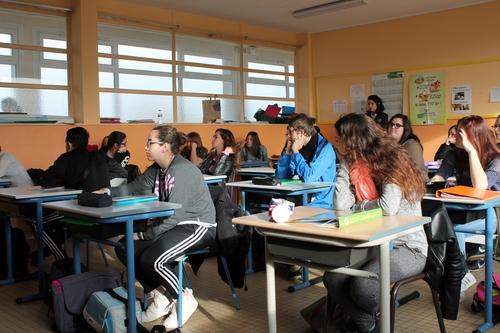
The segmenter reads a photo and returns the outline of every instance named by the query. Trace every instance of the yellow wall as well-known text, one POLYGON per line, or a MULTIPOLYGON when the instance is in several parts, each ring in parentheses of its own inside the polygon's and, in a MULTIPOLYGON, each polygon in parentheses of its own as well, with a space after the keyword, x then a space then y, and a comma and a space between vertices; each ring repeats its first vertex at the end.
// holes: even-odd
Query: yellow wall
MULTIPOLYGON (((47 169, 59 155, 65 151, 65 139, 66 131, 73 126, 67 125, 0 125, 0 143, 2 150, 13 153, 23 164, 27 168, 38 168, 47 169)), ((237 141, 243 141, 248 131, 257 131, 262 143, 267 147, 269 155, 279 154, 283 148, 286 125, 277 125, 261 124, 257 126, 248 124, 220 124, 184 125, 180 124, 175 127, 185 133, 196 131, 201 135, 204 146, 210 149, 212 136, 216 129, 220 127, 230 129, 233 133, 237 141)), ((137 164, 143 171, 149 163, 145 157, 144 148, 148 135, 154 124, 105 124, 93 125, 81 125, 86 128, 90 134, 89 144, 96 144, 100 146, 102 138, 115 130, 121 131, 127 134, 128 149, 131 153, 130 163, 137 164)), ((333 125, 321 126, 321 131, 330 141, 333 137, 333 125)))
MULTIPOLYGON (((453 82, 472 85, 472 108, 476 108, 476 112, 484 114, 483 110, 478 110, 482 106, 488 107, 488 116, 494 116, 500 112, 500 103, 493 104, 488 102, 489 87, 500 86, 500 66, 489 65, 500 62, 500 21, 498 17, 500 10, 500 0, 489 3, 457 9, 334 31, 315 34, 312 37, 312 52, 313 76, 319 89, 321 82, 330 78, 343 77, 356 83, 367 78, 366 86, 366 95, 370 92, 369 78, 371 74, 399 70, 404 70, 408 72, 436 68, 452 68, 453 82), (482 71, 483 67, 491 68, 489 72, 482 71), (455 68, 463 68, 462 72, 455 68), (465 82, 460 82, 461 76, 465 82)), ((446 125, 422 126, 415 127, 415 131, 424 144, 424 158, 431 161, 435 151, 446 138, 447 130, 457 120, 449 120, 446 125)), ((327 112, 332 109, 328 92, 321 91, 316 102, 320 112, 327 112)), ((405 86, 404 111, 408 110, 407 86, 405 86)), ((334 121, 337 116, 326 119, 319 117, 320 121, 334 121)))

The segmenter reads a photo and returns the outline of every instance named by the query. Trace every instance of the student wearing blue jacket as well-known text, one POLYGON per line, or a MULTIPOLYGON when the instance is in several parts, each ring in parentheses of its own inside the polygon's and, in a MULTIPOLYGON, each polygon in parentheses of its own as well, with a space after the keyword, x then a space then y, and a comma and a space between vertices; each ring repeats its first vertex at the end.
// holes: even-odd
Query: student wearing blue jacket
MULTIPOLYGON (((299 114, 291 119, 288 125, 286 137, 286 145, 279 159, 275 175, 279 179, 293 178, 296 174, 300 179, 306 183, 317 182, 334 182, 336 174, 336 167, 335 163, 336 157, 333 147, 321 134, 317 132, 314 126, 314 119, 304 114, 299 114)), ((333 186, 326 190, 313 195, 311 201, 308 205, 330 209, 333 209, 333 186)))

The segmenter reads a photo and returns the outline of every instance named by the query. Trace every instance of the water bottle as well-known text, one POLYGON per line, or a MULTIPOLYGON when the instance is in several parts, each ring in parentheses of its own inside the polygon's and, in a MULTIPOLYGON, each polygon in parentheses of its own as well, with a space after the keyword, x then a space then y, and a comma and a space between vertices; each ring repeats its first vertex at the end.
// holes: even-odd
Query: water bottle
POLYGON ((158 109, 157 114, 157 124, 163 124, 163 113, 162 109, 158 109))

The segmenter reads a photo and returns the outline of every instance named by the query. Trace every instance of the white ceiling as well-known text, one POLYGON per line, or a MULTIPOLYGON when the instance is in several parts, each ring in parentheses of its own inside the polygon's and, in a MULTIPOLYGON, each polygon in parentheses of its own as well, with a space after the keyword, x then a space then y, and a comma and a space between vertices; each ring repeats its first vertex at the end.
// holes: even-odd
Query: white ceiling
POLYGON ((388 20, 434 12, 494 1, 495 0, 368 0, 368 4, 351 8, 344 9, 310 17, 297 19, 292 16, 292 11, 325 3, 332 0, 122 0, 127 2, 180 10, 186 12, 240 21, 249 23, 274 27, 293 32, 321 32, 388 20))

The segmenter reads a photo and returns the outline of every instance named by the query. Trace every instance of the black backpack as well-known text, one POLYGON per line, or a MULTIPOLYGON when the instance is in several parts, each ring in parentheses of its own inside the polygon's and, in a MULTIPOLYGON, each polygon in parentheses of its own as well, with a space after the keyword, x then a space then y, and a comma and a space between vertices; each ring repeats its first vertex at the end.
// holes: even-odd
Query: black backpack
MULTIPOLYGON (((12 258, 13 268, 13 278, 19 278, 24 277, 28 275, 29 247, 23 230, 16 228, 12 228, 11 231, 12 258)), ((7 278, 7 265, 5 253, 6 236, 5 233, 4 223, 9 223, 9 217, 2 213, 0 213, 0 246, 2 255, 0 255, 0 279, 4 279, 7 278)))

